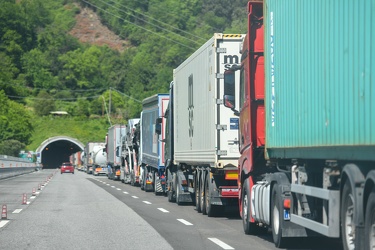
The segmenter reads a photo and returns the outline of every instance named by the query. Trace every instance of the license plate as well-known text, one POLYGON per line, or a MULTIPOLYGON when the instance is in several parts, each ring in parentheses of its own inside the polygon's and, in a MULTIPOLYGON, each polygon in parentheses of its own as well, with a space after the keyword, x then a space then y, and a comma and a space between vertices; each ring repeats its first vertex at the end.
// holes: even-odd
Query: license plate
POLYGON ((65 170, 65 172, 70 172, 70 170, 65 170))
POLYGON ((290 220, 290 211, 288 210, 284 210, 284 220, 290 220))

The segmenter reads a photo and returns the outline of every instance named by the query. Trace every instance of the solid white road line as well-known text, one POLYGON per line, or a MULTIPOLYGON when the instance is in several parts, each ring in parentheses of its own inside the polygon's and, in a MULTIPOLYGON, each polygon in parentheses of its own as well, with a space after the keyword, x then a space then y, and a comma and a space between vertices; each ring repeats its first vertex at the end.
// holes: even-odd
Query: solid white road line
POLYGON ((143 201, 143 203, 148 204, 153 204, 151 202, 147 201, 143 201))
POLYGON ((11 213, 17 214, 21 212, 23 210, 21 209, 17 209, 15 210, 11 213))
POLYGON ((4 220, 0 221, 0 228, 4 227, 9 221, 10 220, 4 220))
POLYGON ((220 240, 216 238, 207 238, 210 240, 221 247, 222 248, 227 250, 234 249, 234 248, 228 245, 220 240))
POLYGON ((193 225, 193 224, 183 219, 177 219, 177 220, 186 225, 193 225))
POLYGON ((157 209, 165 213, 169 213, 169 211, 165 209, 161 208, 159 208, 157 209))

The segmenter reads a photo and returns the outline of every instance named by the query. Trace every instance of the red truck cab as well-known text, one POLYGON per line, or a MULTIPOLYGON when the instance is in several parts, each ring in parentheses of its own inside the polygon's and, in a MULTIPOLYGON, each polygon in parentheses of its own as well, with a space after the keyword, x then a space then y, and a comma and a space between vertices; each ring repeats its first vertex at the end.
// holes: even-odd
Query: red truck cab
POLYGON ((236 69, 227 71, 225 74, 226 90, 224 94, 225 106, 230 108, 239 114, 240 118, 239 127, 239 136, 240 158, 238 162, 239 166, 239 177, 238 181, 239 195, 239 203, 240 213, 243 219, 244 229, 246 233, 251 233, 252 228, 250 223, 255 222, 251 216, 249 195, 250 190, 254 183, 251 173, 254 169, 255 165, 265 166, 264 154, 265 136, 264 86, 264 54, 263 35, 264 31, 263 22, 263 2, 249 2, 248 7, 248 25, 249 29, 244 40, 241 53, 242 55, 241 59, 239 91, 234 89, 236 84, 228 84, 229 81, 233 81, 236 69), (239 113, 235 109, 235 91, 239 92, 239 113))

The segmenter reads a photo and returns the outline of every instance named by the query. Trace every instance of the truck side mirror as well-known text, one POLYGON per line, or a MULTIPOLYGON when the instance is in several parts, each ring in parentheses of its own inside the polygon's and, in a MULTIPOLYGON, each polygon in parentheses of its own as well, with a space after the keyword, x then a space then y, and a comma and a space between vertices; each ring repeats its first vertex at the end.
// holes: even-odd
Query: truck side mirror
POLYGON ((156 125, 155 123, 155 133, 159 135, 161 134, 161 123, 157 123, 156 125))
POLYGON ((223 98, 224 102, 224 106, 233 110, 235 107, 235 71, 231 69, 230 70, 226 70, 224 73, 224 94, 223 98))
POLYGON ((156 119, 155 124, 161 124, 162 122, 162 118, 160 117, 156 119))
POLYGON ((155 124, 155 133, 159 135, 161 134, 161 130, 162 118, 160 117, 156 119, 155 124))

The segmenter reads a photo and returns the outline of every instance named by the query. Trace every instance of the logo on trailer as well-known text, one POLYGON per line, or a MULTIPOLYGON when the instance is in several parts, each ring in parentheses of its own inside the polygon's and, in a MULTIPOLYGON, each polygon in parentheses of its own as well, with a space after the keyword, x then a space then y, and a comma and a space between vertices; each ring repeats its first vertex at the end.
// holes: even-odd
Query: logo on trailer
POLYGON ((239 63, 239 57, 236 55, 224 55, 224 67, 225 69, 229 69, 234 65, 238 65, 239 63))

